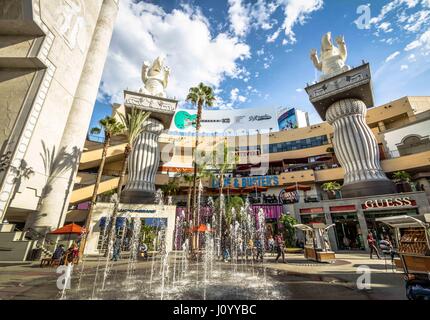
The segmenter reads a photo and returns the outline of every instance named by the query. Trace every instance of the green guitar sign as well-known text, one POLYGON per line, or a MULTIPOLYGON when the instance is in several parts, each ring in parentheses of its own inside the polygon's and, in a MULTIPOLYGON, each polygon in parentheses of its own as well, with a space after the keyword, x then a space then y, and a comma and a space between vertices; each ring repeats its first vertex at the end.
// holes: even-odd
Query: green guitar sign
POLYGON ((185 111, 178 111, 175 115, 174 120, 175 126, 180 129, 185 129, 191 126, 196 127, 196 122, 197 116, 196 114, 192 115, 189 113, 185 111))

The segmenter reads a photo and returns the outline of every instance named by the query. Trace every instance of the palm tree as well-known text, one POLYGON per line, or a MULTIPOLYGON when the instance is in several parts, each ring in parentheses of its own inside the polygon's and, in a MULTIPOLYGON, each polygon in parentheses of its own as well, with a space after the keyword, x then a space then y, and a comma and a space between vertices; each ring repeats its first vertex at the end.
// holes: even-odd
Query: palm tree
MULTIPOLYGON (((104 134, 104 141, 101 161, 99 166, 96 180, 90 204, 86 221, 85 227, 88 233, 89 229, 93 211, 97 199, 98 191, 102 176, 106 159, 107 153, 112 137, 124 133, 125 128, 124 124, 118 122, 114 117, 107 116, 100 120, 99 124, 101 128, 95 127, 90 130, 91 134, 100 134, 102 127, 104 134)), ((80 251, 81 257, 84 252, 85 247, 86 243, 86 237, 84 236, 81 242, 80 251)))
MULTIPOLYGON (((144 130, 144 124, 150 115, 150 112, 147 112, 134 108, 128 113, 124 114, 119 114, 123 125, 124 125, 125 129, 124 133, 126 137, 126 145, 124 151, 124 159, 119 181, 118 180, 117 193, 117 201, 115 201, 111 219, 112 223, 109 224, 108 228, 108 240, 107 238, 108 248, 110 241, 114 238, 115 232, 115 226, 119 203, 120 200, 125 177, 128 164, 128 158, 133 148, 134 143, 138 137, 144 130)), ((108 253, 106 250, 106 256, 108 253)))
POLYGON ((194 224, 196 221, 196 216, 195 212, 196 204, 196 198, 197 188, 196 190, 197 172, 196 153, 199 142, 199 132, 201 124, 201 118, 203 106, 212 107, 215 100, 215 97, 212 88, 203 84, 201 83, 196 87, 189 88, 189 92, 186 98, 187 101, 197 106, 196 131, 196 140, 195 147, 193 153, 194 159, 193 164, 194 168, 193 185, 193 203, 192 207, 194 224))

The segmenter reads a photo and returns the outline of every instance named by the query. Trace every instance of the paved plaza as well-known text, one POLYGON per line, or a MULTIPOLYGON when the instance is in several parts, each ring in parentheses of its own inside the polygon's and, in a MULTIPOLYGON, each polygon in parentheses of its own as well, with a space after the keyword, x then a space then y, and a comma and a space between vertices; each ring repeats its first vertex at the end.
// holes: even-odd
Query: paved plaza
MULTIPOLYGON (((322 264, 306 260, 299 254, 287 254, 288 264, 274 263, 274 257, 269 254, 265 256, 267 270, 279 271, 282 275, 280 285, 288 287, 290 299, 339 300, 349 299, 356 300, 379 300, 383 299, 406 300, 402 273, 397 271, 393 270, 389 260, 368 259, 368 255, 364 253, 338 253, 336 264, 322 264), (358 266, 368 266, 371 271, 371 290, 358 290, 356 283, 358 277, 357 270, 358 266)), ((8 264, 0 264, 0 299, 4 300, 17 299, 60 299, 60 293, 56 285, 58 275, 55 268, 40 268, 38 264, 18 264, 10 263, 8 264)), ((85 271, 91 273, 96 269, 98 262, 97 258, 89 258, 85 263, 85 271)), ((114 263, 113 271, 127 270, 127 260, 122 260, 114 263)), ((146 262, 138 262, 136 267, 137 271, 150 268, 151 261, 146 262)), ((77 281, 73 276, 72 287, 77 285, 77 281)), ((80 266, 74 268, 79 272, 80 266)))

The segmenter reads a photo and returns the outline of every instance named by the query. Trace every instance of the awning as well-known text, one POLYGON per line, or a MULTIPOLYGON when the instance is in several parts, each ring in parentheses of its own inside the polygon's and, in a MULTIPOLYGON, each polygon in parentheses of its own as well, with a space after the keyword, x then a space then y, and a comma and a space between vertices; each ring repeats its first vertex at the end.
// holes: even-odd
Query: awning
POLYGON ((313 228, 307 225, 301 224, 297 224, 292 226, 302 231, 311 231, 312 233, 313 229, 313 228))
POLYGON ((312 189, 311 187, 307 185, 298 184, 296 185, 292 185, 284 188, 285 191, 289 192, 298 190, 305 191, 310 191, 312 189))
POLYGON ((427 215, 418 216, 414 217, 406 215, 388 217, 380 218, 376 218, 375 221, 381 222, 386 224, 394 228, 405 228, 416 227, 429 228, 430 216, 430 215, 426 214, 427 215))
POLYGON ((49 233, 51 234, 55 234, 59 235, 64 234, 80 234, 83 232, 83 228, 80 226, 76 224, 72 223, 64 226, 49 233))

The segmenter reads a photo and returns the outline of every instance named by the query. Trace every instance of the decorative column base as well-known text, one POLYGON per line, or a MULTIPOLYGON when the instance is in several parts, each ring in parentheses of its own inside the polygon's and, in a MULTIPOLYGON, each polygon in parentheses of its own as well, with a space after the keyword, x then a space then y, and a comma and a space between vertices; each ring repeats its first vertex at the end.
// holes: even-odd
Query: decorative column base
POLYGON ((376 138, 371 130, 366 123, 365 118, 367 110, 366 104, 361 99, 343 99, 334 103, 327 109, 326 116, 327 122, 333 126, 334 130, 334 134, 333 143, 336 155, 341 165, 345 170, 344 185, 341 190, 343 198, 357 197, 384 194, 395 193, 396 190, 393 182, 387 178, 380 164, 379 150, 376 138))
POLYGON ((154 203, 155 197, 155 176, 158 170, 160 155, 158 145, 158 138, 164 128, 163 124, 155 118, 149 118, 144 124, 144 130, 136 140, 129 158, 128 169, 128 180, 121 196, 121 202, 126 203, 145 204, 154 203))
POLYGON ((359 182, 343 186, 341 190, 343 199, 344 198, 364 197, 368 196, 386 194, 391 194, 396 193, 396 189, 394 183, 388 179, 384 181, 367 181, 359 182))

